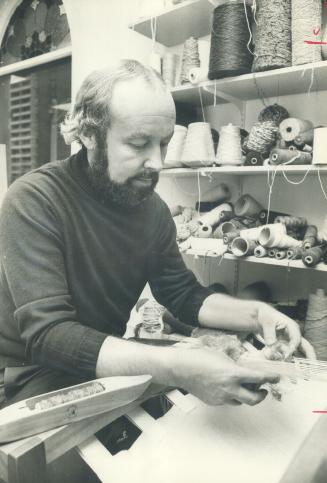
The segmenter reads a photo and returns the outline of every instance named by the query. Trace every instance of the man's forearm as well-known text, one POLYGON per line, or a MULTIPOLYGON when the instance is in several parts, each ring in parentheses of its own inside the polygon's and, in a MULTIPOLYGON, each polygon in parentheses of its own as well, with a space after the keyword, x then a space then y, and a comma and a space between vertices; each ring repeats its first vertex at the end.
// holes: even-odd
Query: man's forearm
POLYGON ((132 375, 149 374, 153 377, 153 382, 167 386, 175 384, 175 380, 173 370, 175 363, 176 350, 171 347, 167 347, 153 346, 123 339, 108 336, 102 345, 99 353, 96 368, 96 377, 102 377, 124 375, 132 375))
POLYGON ((234 331, 245 331, 254 332, 258 331, 258 310, 261 302, 256 301, 251 301, 238 299, 224 294, 212 294, 205 299, 200 309, 198 317, 199 324, 204 327, 229 330, 234 331))

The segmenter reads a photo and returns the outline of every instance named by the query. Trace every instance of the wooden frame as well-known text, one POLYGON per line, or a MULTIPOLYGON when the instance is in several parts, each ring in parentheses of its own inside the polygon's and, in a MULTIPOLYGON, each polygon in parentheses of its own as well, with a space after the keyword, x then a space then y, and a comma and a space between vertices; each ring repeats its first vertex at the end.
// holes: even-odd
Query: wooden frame
MULTIPOLYGON (((96 432, 124 414, 135 411, 141 403, 160 392, 150 387, 141 398, 127 405, 95 417, 90 418, 12 443, 0 446, 0 477, 7 483, 25 483, 46 482, 46 469, 47 465, 93 436, 96 432)), ((322 414, 290 464, 280 483, 326 483, 327 456, 326 436, 327 432, 327 416, 322 414)))

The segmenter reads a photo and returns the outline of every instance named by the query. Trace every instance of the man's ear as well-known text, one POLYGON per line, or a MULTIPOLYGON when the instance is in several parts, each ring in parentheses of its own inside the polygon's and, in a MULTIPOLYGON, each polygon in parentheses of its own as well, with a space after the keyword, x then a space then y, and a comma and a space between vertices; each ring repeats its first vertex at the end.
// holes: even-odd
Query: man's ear
POLYGON ((86 150, 94 150, 96 146, 96 142, 95 137, 93 134, 89 135, 85 134, 80 134, 80 139, 85 147, 88 149, 86 150))

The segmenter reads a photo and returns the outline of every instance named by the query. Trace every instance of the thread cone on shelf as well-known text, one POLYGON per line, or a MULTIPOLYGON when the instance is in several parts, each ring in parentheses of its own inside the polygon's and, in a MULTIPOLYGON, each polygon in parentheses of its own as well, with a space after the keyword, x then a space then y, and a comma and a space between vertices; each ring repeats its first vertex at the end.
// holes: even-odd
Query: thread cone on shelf
POLYGON ((182 156, 182 163, 190 167, 207 166, 212 165, 215 161, 214 147, 211 132, 210 124, 205 122, 197 122, 189 124, 182 156))
POLYGON ((167 151, 164 163, 164 168, 168 168, 179 167, 183 166, 181 160, 183 152, 186 137, 187 133, 187 128, 183 126, 179 125, 175 125, 174 129, 174 133, 168 145, 167 151))

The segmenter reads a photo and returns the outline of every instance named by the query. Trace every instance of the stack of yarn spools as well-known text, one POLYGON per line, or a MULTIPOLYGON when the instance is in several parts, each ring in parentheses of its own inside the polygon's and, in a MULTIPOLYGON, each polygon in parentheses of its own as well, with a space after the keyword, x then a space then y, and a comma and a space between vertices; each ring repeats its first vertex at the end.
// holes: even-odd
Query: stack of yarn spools
POLYGON ((222 0, 214 10, 211 31, 211 42, 209 72, 209 79, 215 79, 247 73, 252 71, 256 72, 302 64, 316 62, 327 58, 327 49, 322 49, 319 43, 322 39, 322 11, 321 0, 273 0, 255 0, 255 18, 253 19, 252 11, 250 6, 252 2, 241 0, 222 0))
MULTIPOLYGON (((259 258, 268 257, 280 260, 285 259, 292 260, 301 259, 305 266, 314 267, 321 262, 327 263, 327 241, 321 239, 317 227, 309 224, 305 218, 266 210, 258 200, 248 194, 243 195, 232 204, 230 200, 231 195, 228 186, 222 183, 204 194, 202 199, 196 204, 195 208, 179 208, 175 221, 178 226, 177 233, 177 242, 183 242, 182 249, 191 247, 193 238, 220 239, 224 245, 224 252, 229 252, 238 257, 253 255, 259 258)), ((204 246, 209 246, 207 240, 204 246)))

